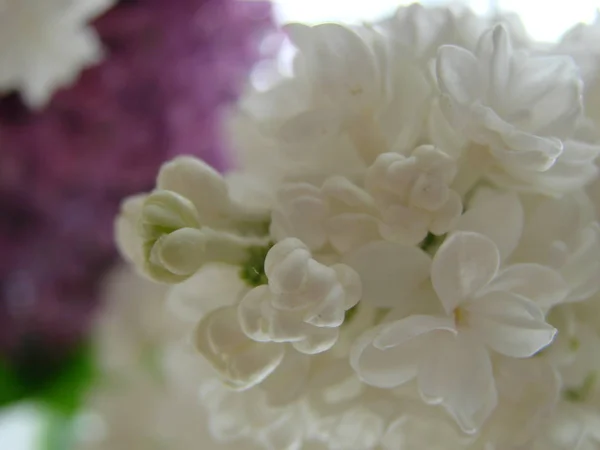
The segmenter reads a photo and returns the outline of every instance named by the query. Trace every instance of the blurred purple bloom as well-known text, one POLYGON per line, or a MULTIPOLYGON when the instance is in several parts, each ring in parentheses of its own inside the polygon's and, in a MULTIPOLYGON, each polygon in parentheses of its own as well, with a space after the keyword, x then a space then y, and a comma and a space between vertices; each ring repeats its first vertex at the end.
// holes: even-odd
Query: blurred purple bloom
POLYGON ((122 196, 151 188, 160 163, 176 154, 195 154, 222 170, 227 164, 226 151, 222 148, 219 133, 220 107, 235 100, 251 65, 260 56, 259 42, 272 27, 269 3, 226 0, 124 0, 95 23, 107 51, 106 60, 99 66, 85 71, 75 86, 57 93, 47 108, 40 113, 28 112, 16 94, 0 98, 0 299, 0 353, 18 354, 24 342, 38 344, 50 350, 67 349, 82 336, 91 321, 102 276, 115 259, 112 237, 112 222, 122 196))

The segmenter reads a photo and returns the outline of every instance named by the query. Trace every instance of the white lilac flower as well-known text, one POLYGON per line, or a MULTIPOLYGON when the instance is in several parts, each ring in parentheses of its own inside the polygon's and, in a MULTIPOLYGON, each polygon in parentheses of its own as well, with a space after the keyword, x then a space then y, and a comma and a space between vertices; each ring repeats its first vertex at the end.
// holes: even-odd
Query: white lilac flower
POLYGON ((72 82, 84 67, 99 61, 102 55, 101 45, 93 29, 87 23, 109 8, 115 2, 112 0, 1 0, 0 5, 0 92, 20 90, 28 104, 33 107, 42 107, 49 99, 55 90, 72 82))
POLYGON ((239 321, 244 332, 251 338, 259 342, 290 342, 295 349, 303 353, 314 354, 330 349, 335 343, 339 334, 339 327, 343 324, 346 311, 354 307, 361 297, 360 279, 353 269, 343 264, 338 264, 328 267, 314 260, 308 248, 298 239, 288 238, 278 243, 268 251, 265 261, 265 272, 269 280, 268 285, 258 286, 246 294, 239 304, 239 321))
POLYGON ((181 282, 195 274, 205 263, 219 261, 240 264, 252 246, 264 243, 261 239, 246 235, 264 227, 265 217, 261 211, 248 212, 243 205, 235 203, 230 197, 227 184, 221 175, 205 163, 190 157, 179 157, 163 166, 158 177, 157 190, 145 196, 132 197, 123 203, 122 212, 115 225, 116 239, 122 253, 131 261, 137 264, 140 270, 154 280, 165 282, 181 282))
MULTIPOLYGON (((399 320, 384 323, 370 330, 357 340, 351 354, 352 365, 362 380, 377 387, 392 388, 417 378, 420 392, 426 402, 443 405, 454 417, 465 432, 475 433, 496 405, 497 396, 489 350, 514 358, 528 358, 552 342, 556 330, 545 321, 544 314, 536 302, 549 303, 548 297, 564 296, 566 289, 559 275, 551 270, 539 265, 516 265, 500 269, 500 254, 494 243, 482 235, 470 232, 459 232, 449 236, 437 252, 431 264, 431 282, 443 309, 439 315, 414 314, 399 320)), ((395 280, 383 279, 373 270, 369 270, 359 259, 378 260, 379 248, 373 247, 371 252, 365 251, 353 257, 361 266, 360 277, 381 285, 377 288, 395 291, 395 280)), ((423 293, 420 298, 404 299, 409 302, 424 303, 429 301, 423 293)), ((367 302, 370 294, 367 284, 363 295, 367 302)), ((406 256, 399 252, 397 256, 399 260, 406 256)))
MULTIPOLYGON (((217 441, 242 440, 264 449, 397 450, 591 450, 597 448, 600 399, 598 344, 600 337, 600 238, 598 181, 599 123, 586 113, 594 97, 581 84, 600 77, 600 70, 590 63, 581 78, 579 57, 586 52, 576 34, 557 47, 535 42, 508 16, 480 17, 466 9, 411 5, 383 21, 349 27, 340 24, 290 25, 286 31, 296 50, 291 71, 265 90, 251 87, 232 117, 228 132, 237 167, 222 176, 203 163, 186 156, 163 166, 155 190, 126 200, 116 224, 117 240, 126 259, 152 280, 174 285, 166 300, 209 372, 196 376, 212 435, 217 441)), ((178 377, 187 372, 181 359, 178 377)))
MULTIPOLYGON (((514 50, 508 33, 501 24, 488 31, 481 37, 475 53, 461 47, 446 45, 439 47, 436 65, 437 79, 441 93, 441 106, 449 122, 469 140, 483 148, 474 148, 473 152, 487 152, 489 163, 516 178, 527 182, 529 173, 542 173, 548 171, 565 151, 563 141, 572 135, 582 110, 582 83, 578 75, 576 66, 570 58, 559 56, 534 56, 523 50, 514 50)), ((492 171, 488 176, 494 177, 492 171)))
POLYGON ((374 200, 366 191, 344 177, 336 176, 326 180, 320 188, 308 183, 287 183, 281 186, 277 194, 277 202, 274 206, 271 219, 271 234, 277 241, 288 237, 297 237, 313 251, 326 251, 328 244, 341 254, 368 242, 379 238, 379 213, 374 200))
POLYGON ((380 228, 382 236, 387 239, 408 244, 416 244, 422 241, 430 231, 435 235, 442 235, 452 230, 462 211, 461 197, 449 187, 456 174, 456 163, 447 155, 432 146, 420 146, 407 157, 396 153, 385 153, 379 156, 367 172, 365 178, 366 189, 374 198, 381 211, 382 221, 380 228))
MULTIPOLYGON (((388 151, 405 151, 413 148, 424 127, 432 88, 412 55, 405 53, 394 53, 374 30, 364 28, 359 31, 336 24, 323 24, 312 27, 294 24, 285 28, 296 51, 293 78, 283 78, 271 92, 254 94, 242 106, 247 121, 236 121, 232 132, 251 133, 252 141, 260 142, 261 152, 271 160, 265 162, 270 166, 277 164, 279 170, 286 170, 288 177, 311 176, 350 175, 362 170, 375 159, 378 154, 388 151), (256 130, 247 130, 248 115, 256 130)), ((260 147, 252 142, 241 142, 233 135, 234 142, 239 143, 241 158, 248 160, 245 149, 260 147)), ((257 162, 249 161, 251 167, 257 162)))

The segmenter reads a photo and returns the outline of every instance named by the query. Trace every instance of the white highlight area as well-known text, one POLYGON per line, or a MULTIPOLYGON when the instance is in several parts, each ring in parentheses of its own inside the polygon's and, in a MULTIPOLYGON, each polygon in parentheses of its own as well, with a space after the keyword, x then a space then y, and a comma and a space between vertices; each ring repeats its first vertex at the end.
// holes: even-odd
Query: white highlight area
MULTIPOLYGON (((466 0, 461 3, 470 6, 477 14, 482 14, 495 8, 505 11, 511 11, 520 15, 528 30, 534 39, 545 41, 557 41, 563 33, 578 22, 588 23, 594 20, 596 11, 600 6, 600 0, 466 0)), ((277 7, 277 18, 282 23, 297 21, 312 23, 332 21, 354 22, 375 20, 384 16, 395 10, 399 5, 414 3, 409 0, 274 0, 277 7)), ((424 0, 421 4, 436 5, 450 3, 442 0, 424 0)))

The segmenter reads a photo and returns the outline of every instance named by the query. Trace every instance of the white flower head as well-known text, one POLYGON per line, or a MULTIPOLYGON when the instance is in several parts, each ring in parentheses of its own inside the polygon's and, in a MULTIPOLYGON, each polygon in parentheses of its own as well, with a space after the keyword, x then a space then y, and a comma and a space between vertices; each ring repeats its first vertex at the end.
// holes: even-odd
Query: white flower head
POLYGON ((323 352, 334 346, 339 334, 339 328, 344 321, 346 311, 356 305, 361 295, 360 280, 354 270, 342 263, 329 267, 322 264, 313 259, 309 250, 300 240, 289 238, 276 244, 269 252, 265 261, 265 271, 270 284, 256 287, 243 297, 238 309, 239 317, 242 328, 249 337, 260 342, 290 342, 298 351, 310 354, 323 352))
POLYGON ((431 92, 431 85, 420 69, 414 57, 407 53, 401 55, 390 48, 380 34, 371 29, 363 27, 360 31, 337 24, 323 24, 312 27, 296 24, 285 27, 290 39, 298 51, 295 58, 293 78, 282 83, 277 99, 290 99, 285 93, 292 89, 303 91, 303 97, 300 101, 301 107, 291 113, 286 105, 284 114, 285 120, 276 119, 266 129, 287 148, 292 147, 299 154, 309 153, 325 160, 324 154, 338 154, 337 170, 351 165, 354 156, 358 155, 363 163, 370 164, 378 154, 400 148, 413 147, 420 136, 431 92))
POLYGON ((29 106, 40 108, 48 101, 55 90, 72 82, 85 66, 98 62, 102 55, 101 46, 94 31, 87 26, 88 22, 111 6, 114 0, 1 0, 0 5, 0 91, 20 90, 29 106))
MULTIPOLYGON (((449 236, 438 250, 431 264, 431 279, 434 290, 443 308, 443 313, 438 315, 410 315, 402 319, 381 325, 365 333, 355 344, 351 357, 351 362, 357 373, 365 382, 379 387, 392 388, 417 378, 421 395, 429 403, 442 403, 465 432, 475 433, 496 406, 496 393, 489 350, 514 358, 528 358, 552 342, 556 330, 546 322, 542 310, 536 302, 554 302, 567 291, 559 274, 543 266, 522 264, 500 269, 500 254, 494 243, 482 235, 470 232, 457 232, 449 236)), ((369 286, 365 286, 364 297, 369 297, 369 286)), ((371 258, 377 259, 377 251, 372 251, 371 258)), ((387 281, 389 289, 393 289, 394 283, 387 281)), ((379 277, 379 284, 387 282, 379 277)))
POLYGON ((423 240, 429 232, 439 236, 452 230, 462 211, 461 197, 449 187, 456 174, 456 163, 449 156, 432 146, 420 146, 408 157, 393 153, 381 154, 366 173, 365 182, 367 191, 373 196, 381 211, 382 219, 380 230, 384 238, 408 244, 415 244, 423 240))
POLYGON ((570 58, 559 56, 534 56, 524 50, 514 50, 507 30, 500 24, 482 35, 475 53, 457 46, 442 46, 438 51, 436 67, 439 86, 442 96, 441 105, 447 118, 456 128, 473 142, 485 147, 479 151, 488 151, 492 162, 506 171, 519 177, 522 171, 538 173, 544 172, 551 168, 564 151, 563 141, 573 133, 582 111, 582 83, 578 75, 576 66, 570 58))
POLYGON ((336 176, 326 180, 320 189, 308 183, 286 183, 278 190, 277 201, 272 211, 271 234, 276 240, 282 240, 288 237, 298 238, 313 251, 326 250, 328 245, 340 253, 344 253, 365 243, 379 238, 378 223, 379 213, 372 197, 365 191, 344 177, 336 176))
POLYGON ((597 210, 588 197, 596 191, 600 136, 593 118, 595 87, 582 89, 582 79, 599 85, 595 56, 583 59, 576 33, 558 46, 533 42, 515 19, 505 15, 481 17, 464 8, 411 5, 380 22, 350 26, 328 23, 315 26, 291 25, 285 29, 295 51, 291 70, 271 86, 255 86, 243 100, 228 133, 239 164, 233 173, 221 175, 202 162, 184 156, 162 166, 155 191, 124 201, 116 226, 118 245, 126 258, 153 280, 176 285, 167 302, 184 327, 194 327, 194 346, 214 370, 198 376, 213 436, 219 441, 243 440, 269 450, 422 450, 553 450, 594 449, 600 397, 596 376, 598 361, 600 269, 600 228, 597 210), (207 380, 215 373, 230 391, 207 380))

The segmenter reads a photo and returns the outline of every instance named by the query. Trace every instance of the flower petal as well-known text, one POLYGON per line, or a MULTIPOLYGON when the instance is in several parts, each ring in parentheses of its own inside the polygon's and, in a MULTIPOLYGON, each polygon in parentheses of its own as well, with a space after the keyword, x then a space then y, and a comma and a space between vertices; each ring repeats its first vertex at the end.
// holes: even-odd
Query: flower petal
POLYGON ((334 248, 340 253, 346 253, 355 249, 369 242, 379 240, 380 236, 378 228, 379 224, 377 219, 371 215, 360 213, 344 213, 332 217, 326 221, 326 228, 329 240, 334 248))
POLYGON ((168 190, 175 192, 191 201, 197 209, 202 224, 209 226, 222 219, 227 213, 231 205, 227 186, 222 176, 214 169, 199 159, 188 156, 180 156, 163 165, 157 178, 157 189, 168 190))
POLYGON ((118 250, 122 257, 128 261, 133 263, 138 267, 142 267, 144 261, 143 244, 142 239, 138 230, 138 226, 146 196, 145 194, 138 195, 126 198, 121 204, 120 213, 115 222, 115 237, 118 250))
POLYGON ((330 267, 335 271, 338 281, 340 284, 344 291, 344 308, 347 310, 355 306, 362 297, 362 287, 360 278, 357 272, 349 266, 344 264, 336 264, 330 267))
POLYGON ((167 296, 167 308, 182 321, 197 323, 206 313, 223 306, 230 306, 236 304, 249 289, 239 275, 239 268, 233 265, 217 263, 210 263, 203 266, 194 276, 183 282, 172 287, 167 296))
POLYGON ((341 285, 336 284, 331 290, 325 299, 324 299, 308 309, 303 318, 305 322, 318 327, 336 327, 341 326, 345 318, 344 295, 344 291, 341 285))
POLYGON ((418 379, 419 389, 423 398, 430 404, 442 404, 455 419, 463 431, 470 434, 476 433, 495 405, 495 390, 493 380, 492 365, 487 350, 474 337, 467 333, 461 333, 457 335, 441 334, 429 342, 429 347, 423 352, 418 369, 418 379), (491 400, 492 404, 487 404, 491 400))
POLYGON ((269 323, 263 315, 263 305, 269 306, 271 295, 268 286, 264 285, 255 288, 246 294, 239 304, 237 310, 239 323, 241 328, 245 335, 254 340, 260 342, 267 342, 271 340, 269 333, 269 323))
POLYGON ((338 338, 339 334, 339 328, 320 328, 314 327, 306 337, 302 340, 292 342, 292 346, 301 353, 310 354, 308 355, 317 354, 329 350, 334 345, 338 338))
POLYGON ((490 238, 497 246, 503 261, 515 250, 522 233, 524 218, 523 208, 517 194, 510 192, 500 192, 489 189, 479 190, 471 202, 466 212, 460 218, 455 230, 478 232, 490 238))
POLYGON ((401 345, 384 350, 380 350, 372 345, 383 327, 378 327, 368 331, 356 340, 351 350, 350 357, 350 363, 359 378, 364 382, 370 385, 381 388, 393 388, 401 385, 413 379, 417 374, 417 364, 425 343, 422 339, 414 339, 401 345))
POLYGON ((362 300, 372 306, 393 308, 404 301, 410 300, 412 293, 417 291, 422 283, 428 279, 431 262, 430 257, 424 252, 418 248, 391 242, 377 241, 366 245, 347 255, 344 262, 354 269, 360 277, 363 291, 362 300))
POLYGON ((270 249, 266 257, 264 265, 266 274, 269 280, 269 285, 274 294, 289 293, 298 290, 305 281, 307 277, 307 272, 308 262, 311 258, 311 254, 305 245, 299 240, 295 238, 287 238, 278 243, 270 249))
POLYGON ((559 273, 547 267, 537 264, 522 263, 510 266, 502 270, 494 280, 490 284, 486 290, 493 291, 504 291, 519 295, 533 301, 538 305, 542 307, 550 307, 560 302, 565 298, 569 291, 569 287, 559 273))
POLYGON ((334 103, 346 108, 357 109, 369 104, 377 94, 378 84, 377 85, 378 72, 373 52, 362 38, 350 28, 331 23, 314 26, 312 36, 319 40, 313 43, 312 52, 307 52, 307 66, 315 84, 319 87, 319 92, 329 96, 334 103))
POLYGON ((477 60, 473 54, 464 48, 450 45, 444 45, 439 48, 437 57, 436 66, 437 77, 441 91, 445 94, 449 94, 452 99, 460 104, 469 104, 478 98, 482 89, 479 75, 479 69, 477 60))
POLYGON ((431 278, 433 286, 446 312, 450 315, 458 305, 473 296, 493 279, 498 271, 500 260, 499 251, 493 241, 481 234, 470 232, 457 232, 448 236, 435 255, 431 269, 431 278))
POLYGON ((430 216, 424 211, 399 204, 392 204, 385 209, 382 214, 383 221, 380 225, 379 230, 382 236, 386 239, 408 245, 414 245, 420 242, 426 237, 430 220, 430 216))
POLYGON ((506 292, 496 292, 487 293, 484 297, 468 305, 467 312, 471 329, 479 335, 482 341, 492 349, 507 356, 518 358, 530 357, 552 342, 557 330, 545 321, 543 312, 535 303, 517 295, 506 292))
POLYGON ((421 335, 436 330, 445 330, 456 334, 454 322, 451 318, 420 315, 413 315, 408 317, 383 326, 380 332, 373 342, 373 346, 381 350, 400 345, 421 335))
POLYGON ((236 389, 247 389, 261 382, 277 368, 284 356, 285 347, 279 344, 254 342, 243 333, 238 322, 238 317, 235 307, 224 307, 213 311, 208 314, 198 323, 194 335, 195 344, 197 349, 223 378, 227 384, 236 389))
POLYGON ((277 137, 286 143, 307 145, 316 144, 323 140, 338 133, 341 127, 341 119, 337 110, 332 108, 320 108, 303 112, 293 117, 284 123, 278 131, 277 137))
POLYGON ((310 359, 307 355, 291 350, 285 352, 285 355, 276 371, 261 384, 261 390, 265 392, 267 401, 270 406, 280 406, 288 404, 293 401, 302 393, 307 381, 310 369, 310 359))
POLYGON ((434 234, 439 236, 446 233, 451 230, 456 229, 456 224, 460 218, 463 208, 461 197, 456 191, 449 191, 449 196, 446 202, 440 209, 436 211, 432 221, 429 226, 429 230, 434 234))

